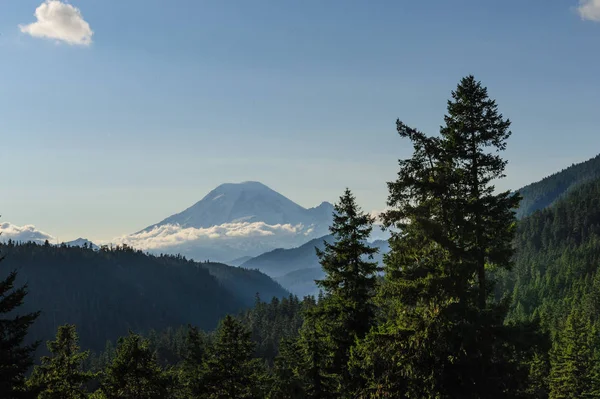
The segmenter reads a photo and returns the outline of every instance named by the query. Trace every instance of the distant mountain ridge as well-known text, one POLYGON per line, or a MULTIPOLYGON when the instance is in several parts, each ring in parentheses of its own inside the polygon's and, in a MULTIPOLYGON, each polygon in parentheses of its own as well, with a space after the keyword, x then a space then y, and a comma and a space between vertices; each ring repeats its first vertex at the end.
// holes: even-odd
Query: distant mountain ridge
POLYGON ((574 164, 539 181, 528 185, 518 190, 523 198, 517 213, 517 218, 523 218, 537 211, 548 207, 573 189, 582 184, 600 177, 600 155, 578 164, 574 164))
MULTIPOLYGON (((332 242, 334 238, 330 234, 310 241, 296 248, 286 249, 276 249, 253 258, 243 263, 241 266, 248 269, 256 269, 270 276, 288 290, 293 293, 301 297, 305 295, 312 295, 317 294, 318 290, 314 280, 323 278, 324 274, 318 259, 315 248, 322 250, 325 248, 325 242, 332 242)), ((383 264, 383 255, 389 251, 389 246, 386 240, 375 240, 369 244, 373 247, 378 248, 378 253, 374 256, 373 261, 383 264)))

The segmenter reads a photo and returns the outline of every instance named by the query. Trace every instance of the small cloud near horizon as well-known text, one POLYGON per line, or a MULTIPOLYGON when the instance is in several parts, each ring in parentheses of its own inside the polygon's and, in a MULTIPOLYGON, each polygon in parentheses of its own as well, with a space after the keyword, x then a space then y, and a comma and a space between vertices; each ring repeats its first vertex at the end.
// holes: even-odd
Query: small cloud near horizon
POLYGON ((93 31, 88 23, 84 19, 79 9, 71 5, 59 0, 46 0, 36 8, 34 15, 36 17, 36 21, 26 25, 19 25, 20 31, 36 38, 52 39, 72 45, 89 46, 92 42, 93 31))
POLYGON ((580 0, 580 4, 577 8, 577 11, 582 19, 596 22, 600 22, 600 0, 580 0))

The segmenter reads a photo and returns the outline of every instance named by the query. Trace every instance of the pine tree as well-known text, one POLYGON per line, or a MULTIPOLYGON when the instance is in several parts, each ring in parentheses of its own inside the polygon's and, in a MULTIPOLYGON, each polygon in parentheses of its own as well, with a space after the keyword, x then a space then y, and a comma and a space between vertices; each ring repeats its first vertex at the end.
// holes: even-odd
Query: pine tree
MULTIPOLYGON (((17 315, 12 315, 23 303, 28 291, 26 285, 15 289, 15 281, 17 277, 16 271, 11 271, 5 279, 0 281, 0 398, 12 399, 29 397, 25 389, 25 374, 33 364, 33 354, 40 343, 24 344, 28 330, 40 314, 39 312, 17 315)), ((0 257, 0 262, 5 258, 0 257)))
POLYGON ((223 398, 239 399, 248 398, 259 398, 263 396, 262 389, 263 367, 259 359, 253 359, 254 344, 251 340, 250 333, 239 321, 228 315, 221 322, 215 334, 214 341, 206 361, 206 372, 204 376, 204 385, 208 393, 207 397, 212 399, 223 398))
POLYGON ((575 307, 566 320, 565 326, 553 348, 552 357, 552 365, 550 377, 550 399, 573 399, 586 397, 592 385, 591 379, 593 367, 592 361, 593 357, 589 334, 591 327, 578 307, 575 307))
POLYGON ((302 357, 300 345, 298 339, 283 339, 279 346, 279 353, 275 360, 273 371, 273 381, 269 398, 272 399, 303 399, 306 397, 302 380, 302 376, 305 370, 301 369, 302 361, 302 357))
POLYGON ((28 382, 29 389, 36 393, 39 399, 77 399, 87 397, 85 386, 95 375, 90 372, 83 372, 83 363, 88 356, 89 352, 80 352, 76 330, 74 325, 65 325, 59 327, 55 341, 48 341, 47 346, 51 356, 45 356, 41 358, 41 366, 36 366, 28 382))
MULTIPOLYGON (((532 346, 527 342, 535 331, 535 325, 504 325, 507 303, 490 302, 493 285, 488 269, 510 269, 515 220, 513 209, 518 205, 518 197, 508 192, 496 194, 491 181, 503 177, 505 163, 497 153, 505 149, 511 123, 498 113, 495 102, 489 99, 485 88, 471 76, 462 80, 448 103, 448 115, 439 137, 430 137, 397 121, 398 134, 413 141, 414 150, 413 157, 401 161, 397 180, 389 184, 388 210, 383 216, 385 226, 392 228, 391 251, 385 258, 387 279, 380 293, 389 320, 368 341, 386 343, 381 353, 388 353, 401 368, 397 380, 406 379, 406 397, 469 398, 516 397, 523 389, 523 360, 532 355, 532 346)), ((375 380, 368 383, 373 386, 386 385, 382 379, 391 377, 378 371, 377 363, 392 363, 391 359, 375 359, 366 364, 362 373, 374 375, 375 380)))
POLYGON ((591 349, 591 367, 588 374, 589 386, 584 397, 589 398, 600 398, 600 324, 597 320, 590 332, 589 340, 589 346, 591 349))
POLYGON ((527 396, 532 399, 546 399, 549 395, 549 389, 548 382, 550 366, 548 357, 546 353, 542 353, 538 354, 535 354, 530 364, 529 379, 526 390, 527 396))
POLYGON ((182 363, 179 370, 181 387, 184 397, 189 398, 202 398, 207 392, 204 386, 205 362, 207 355, 207 343, 204 334, 195 327, 188 326, 188 332, 185 351, 182 363))
POLYGON ((309 309, 305 313, 305 317, 303 325, 300 331, 299 346, 301 363, 300 365, 303 390, 306 399, 325 399, 338 397, 339 376, 333 375, 329 372, 332 362, 331 355, 332 351, 331 344, 326 338, 326 334, 322 331, 324 323, 322 314, 317 306, 309 309))
POLYGON ((128 336, 120 338, 116 350, 116 356, 105 372, 101 390, 107 399, 162 399, 167 398, 172 382, 158 364, 154 353, 150 350, 148 341, 136 334, 130 332, 128 336))
POLYGON ((461 239, 457 246, 461 253, 461 261, 467 262, 476 274, 478 286, 478 304, 481 310, 485 308, 490 294, 490 280, 486 278, 486 269, 491 267, 510 268, 513 253, 512 244, 515 223, 514 210, 518 207, 520 199, 519 195, 508 191, 496 194, 493 182, 504 177, 504 172, 507 162, 498 153, 506 149, 507 141, 511 134, 510 128, 511 122, 499 113, 495 100, 490 99, 486 88, 471 75, 461 81, 448 104, 448 113, 445 117, 446 126, 441 129, 441 134, 444 145, 444 166, 450 169, 453 195, 451 209, 458 213, 451 220, 455 229, 455 234, 461 239))
POLYGON ((362 212, 350 190, 346 189, 335 207, 333 224, 330 228, 334 243, 325 242, 325 251, 317 250, 321 265, 326 275, 324 279, 316 282, 324 290, 325 296, 320 302, 318 308, 325 320, 324 331, 332 349, 332 363, 329 372, 338 376, 340 383, 339 392, 348 392, 358 380, 350 375, 348 369, 349 352, 357 339, 362 339, 373 325, 375 310, 373 299, 375 295, 378 266, 376 262, 369 261, 378 250, 368 245, 367 241, 372 230, 373 218, 362 212))

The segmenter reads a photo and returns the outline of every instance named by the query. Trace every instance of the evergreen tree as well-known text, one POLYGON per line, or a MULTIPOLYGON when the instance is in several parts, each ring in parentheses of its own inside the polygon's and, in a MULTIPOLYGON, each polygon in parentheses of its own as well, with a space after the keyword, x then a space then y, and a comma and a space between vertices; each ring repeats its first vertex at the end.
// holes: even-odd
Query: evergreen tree
POLYGON ((339 392, 347 392, 358 382, 356 376, 351 377, 348 370, 348 363, 351 348, 358 339, 362 339, 373 325, 375 310, 374 299, 377 280, 378 263, 369 261, 378 250, 370 246, 367 241, 372 230, 373 218, 362 212, 350 190, 346 189, 336 206, 333 218, 333 225, 329 228, 335 242, 325 244, 325 251, 317 250, 321 265, 326 275, 324 279, 316 282, 324 290, 325 295, 318 308, 325 320, 324 329, 332 351, 332 362, 329 372, 338 376, 340 383, 339 392))
MULTIPOLYGON (((27 285, 15 289, 15 281, 17 277, 17 272, 12 270, 4 280, 0 280, 0 398, 10 399, 29 397, 25 390, 25 374, 33 364, 33 355, 39 343, 35 343, 27 345, 24 343, 28 330, 40 314, 39 312, 18 315, 14 315, 15 311, 22 305, 27 294, 27 285)), ((0 257, 0 264, 4 258, 4 257, 0 257)))
POLYGON ((251 340, 250 333, 239 321, 228 315, 220 324, 215 334, 214 341, 207 358, 204 379, 205 388, 208 393, 207 397, 212 399, 223 398, 239 399, 246 398, 259 398, 263 396, 262 390, 263 368, 260 359, 253 359, 254 344, 251 340))
POLYGON ((171 384, 170 379, 160 367, 157 362, 155 354, 150 350, 148 341, 136 334, 130 332, 128 336, 120 338, 116 350, 116 355, 112 363, 106 370, 102 383, 102 393, 109 399, 163 399, 168 397, 171 384))
POLYGON ((302 364, 302 355, 300 345, 297 339, 284 339, 280 344, 279 349, 279 353, 275 360, 273 371, 273 381, 269 398, 272 399, 303 399, 306 397, 302 380, 305 370, 301 368, 302 364))
POLYGON ((306 399, 325 399, 338 397, 339 376, 333 375, 329 372, 332 362, 331 356, 332 352, 330 342, 326 340, 326 334, 322 331, 324 323, 322 317, 322 313, 315 307, 305 311, 305 320, 300 332, 299 344, 301 362, 300 367, 302 371, 301 375, 304 394, 306 399))
POLYGON ((591 379, 593 367, 592 361, 593 357, 589 334, 591 327, 579 308, 575 308, 567 319, 563 330, 554 346, 552 356, 552 366, 550 378, 550 399, 571 399, 589 397, 594 397, 588 395, 593 388, 591 379))
POLYGON ((28 383, 30 390, 36 393, 39 399, 77 399, 87 397, 85 386, 94 376, 91 372, 84 372, 82 366, 89 353, 79 351, 78 338, 74 325, 65 325, 59 327, 55 341, 48 341, 47 346, 51 356, 45 356, 41 358, 41 365, 35 367, 31 377, 29 378, 28 383))
POLYGON ((207 344, 205 335, 195 327, 189 326, 186 342, 186 348, 183 360, 179 370, 181 385, 181 390, 185 398, 202 398, 207 392, 204 386, 205 362, 207 355, 207 344))
POLYGON ((591 368, 588 374, 589 387, 586 391, 586 398, 600 398, 600 326, 597 320, 591 331, 589 340, 592 358, 591 359, 591 368))
POLYGON ((547 353, 541 353, 539 354, 535 354, 530 364, 529 379, 526 390, 527 396, 532 399, 546 399, 549 395, 549 388, 548 381, 550 369, 549 359, 548 358, 547 353))
POLYGON ((511 244, 515 222, 513 209, 518 205, 518 196, 506 192, 496 194, 491 181, 503 177, 505 162, 496 153, 505 149, 511 123, 499 114, 495 102, 489 99, 485 88, 471 76, 462 80, 448 103, 448 115, 439 137, 430 137, 397 121, 398 134, 413 141, 414 150, 413 157, 401 161, 397 181, 389 183, 388 205, 391 209, 383 215, 385 226, 392 228, 391 251, 385 258, 387 278, 380 295, 386 306, 388 321, 367 341, 386 343, 381 353, 393 359, 372 359, 361 373, 374 376, 371 386, 385 385, 390 376, 378 370, 378 363, 395 363, 400 365, 398 380, 406 379, 406 397, 469 398, 517 397, 523 390, 523 360, 531 355, 532 346, 527 343, 536 326, 504 325, 507 303, 490 302, 493 285, 488 270, 510 269, 512 252, 511 244))

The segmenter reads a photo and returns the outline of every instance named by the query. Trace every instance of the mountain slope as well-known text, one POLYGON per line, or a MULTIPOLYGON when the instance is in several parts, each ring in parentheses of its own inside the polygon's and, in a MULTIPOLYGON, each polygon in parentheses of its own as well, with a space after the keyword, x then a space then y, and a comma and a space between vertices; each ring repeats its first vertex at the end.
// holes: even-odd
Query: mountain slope
POLYGON ((543 323, 553 332, 559 331, 564 320, 574 308, 584 309, 593 321, 600 317, 600 179, 596 179, 572 189, 550 207, 521 220, 519 224, 516 240, 516 256, 514 270, 502 280, 498 290, 512 293, 514 304, 510 317, 520 319, 535 315, 541 317, 543 323))
POLYGON ((78 238, 78 239, 64 243, 66 246, 77 247, 82 247, 86 246, 96 250, 100 247, 87 239, 83 238, 78 238))
MULTIPOLYGON (((262 254, 243 263, 242 267, 250 269, 256 269, 272 277, 284 287, 291 292, 301 297, 307 295, 313 295, 319 292, 313 280, 320 279, 324 276, 316 252, 315 248, 324 249, 324 242, 331 242, 333 236, 329 235, 309 241, 309 242, 299 247, 288 249, 278 249, 262 254)), ((383 256, 389 249, 387 241, 381 240, 376 240, 370 245, 379 249, 373 260, 382 264, 383 256)))
POLYGON ((223 184, 213 190, 201 200, 182 212, 171 216, 138 232, 122 238, 119 242, 156 253, 180 253, 195 259, 210 259, 222 262, 247 256, 254 256, 278 248, 290 248, 299 246, 312 239, 327 234, 328 228, 332 221, 333 205, 325 202, 314 208, 306 209, 259 182, 245 182, 237 184, 223 184))
POLYGON ((324 241, 332 241, 332 236, 324 236, 310 241, 296 248, 286 249, 279 248, 253 258, 243 263, 242 267, 250 269, 256 269, 272 277, 280 277, 297 270, 320 267, 315 248, 324 249, 324 241))
POLYGON ((519 208, 517 211, 517 217, 520 218, 527 216, 538 210, 543 209, 551 205, 571 190, 586 182, 600 177, 600 155, 582 163, 575 164, 561 171, 547 177, 538 182, 533 183, 517 190, 523 197, 519 208))
POLYGON ((306 209, 259 182, 244 182, 239 184, 229 183, 220 185, 209 193, 200 201, 180 213, 171 216, 156 224, 150 226, 142 231, 147 231, 159 226, 167 224, 177 224, 183 227, 207 228, 228 223, 251 222, 263 222, 270 225, 285 224, 303 224, 307 226, 331 218, 332 204, 324 203, 316 208, 306 209))
POLYGON ((206 330, 213 329, 225 314, 235 313, 253 304, 256 291, 264 298, 287 296, 287 292, 265 275, 258 272, 215 264, 202 264, 190 261, 180 256, 150 256, 128 248, 111 251, 99 251, 78 247, 27 244, 17 245, 11 243, 0 245, 0 253, 6 257, 0 264, 0 277, 4 277, 10 270, 18 270, 18 284, 27 283, 30 291, 22 311, 42 310, 42 314, 31 330, 31 338, 45 340, 54 336, 59 325, 66 323, 77 324, 83 347, 98 350, 103 348, 107 340, 113 340, 132 329, 137 331, 158 330, 190 323, 206 330))

